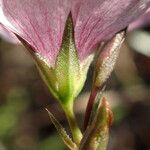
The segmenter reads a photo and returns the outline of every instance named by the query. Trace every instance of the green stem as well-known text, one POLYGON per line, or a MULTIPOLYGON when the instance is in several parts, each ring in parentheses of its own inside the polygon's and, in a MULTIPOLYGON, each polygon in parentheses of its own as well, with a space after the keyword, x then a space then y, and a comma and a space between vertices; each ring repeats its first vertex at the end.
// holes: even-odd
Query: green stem
POLYGON ((74 142, 78 145, 79 145, 82 138, 82 134, 78 126, 75 116, 73 109, 73 104, 65 106, 63 104, 63 108, 68 121, 72 134, 74 142))

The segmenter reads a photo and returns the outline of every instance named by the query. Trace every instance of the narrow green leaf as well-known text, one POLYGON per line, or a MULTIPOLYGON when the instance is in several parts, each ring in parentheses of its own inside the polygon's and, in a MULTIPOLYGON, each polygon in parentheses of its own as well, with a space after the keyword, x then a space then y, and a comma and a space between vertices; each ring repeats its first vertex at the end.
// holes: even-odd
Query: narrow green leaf
POLYGON ((65 130, 61 125, 56 119, 51 112, 47 109, 45 110, 47 111, 50 118, 52 122, 56 128, 63 141, 67 146, 70 150, 77 150, 77 146, 68 135, 66 131, 65 130))

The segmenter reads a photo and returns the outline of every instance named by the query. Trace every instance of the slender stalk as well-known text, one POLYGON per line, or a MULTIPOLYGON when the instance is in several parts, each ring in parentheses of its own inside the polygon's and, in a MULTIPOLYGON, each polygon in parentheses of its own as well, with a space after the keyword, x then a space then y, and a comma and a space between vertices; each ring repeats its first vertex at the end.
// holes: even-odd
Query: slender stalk
POLYGON ((66 105, 68 106, 63 106, 64 111, 68 121, 70 127, 74 142, 78 145, 79 145, 82 138, 82 134, 77 123, 75 115, 73 109, 73 104, 69 105, 70 106, 66 105))
POLYGON ((98 88, 97 87, 93 87, 90 95, 89 100, 87 105, 85 114, 84 123, 83 131, 85 131, 88 125, 90 118, 90 117, 92 110, 95 100, 96 96, 98 92, 98 88))

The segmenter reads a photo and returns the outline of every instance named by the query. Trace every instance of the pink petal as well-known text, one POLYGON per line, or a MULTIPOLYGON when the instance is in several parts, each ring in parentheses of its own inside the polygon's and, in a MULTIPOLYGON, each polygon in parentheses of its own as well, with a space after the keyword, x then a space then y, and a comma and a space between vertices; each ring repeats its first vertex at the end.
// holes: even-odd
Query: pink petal
POLYGON ((81 0, 77 0, 77 4, 76 2, 72 10, 73 18, 75 25, 75 37, 76 45, 80 59, 81 60, 82 60, 91 53, 93 52, 93 50, 98 43, 106 40, 113 36, 115 33, 125 28, 129 23, 135 19, 147 9, 148 5, 150 5, 150 0, 81 0))
MULTIPOLYGON (((15 31, 18 35, 24 39, 30 44, 32 45, 37 53, 51 65, 54 65, 61 44, 65 23, 68 15, 70 11, 70 0, 3 0, 3 8, 5 16, 6 16, 15 29, 15 31)), ((6 23, 2 21, 3 25, 7 25, 6 23)))

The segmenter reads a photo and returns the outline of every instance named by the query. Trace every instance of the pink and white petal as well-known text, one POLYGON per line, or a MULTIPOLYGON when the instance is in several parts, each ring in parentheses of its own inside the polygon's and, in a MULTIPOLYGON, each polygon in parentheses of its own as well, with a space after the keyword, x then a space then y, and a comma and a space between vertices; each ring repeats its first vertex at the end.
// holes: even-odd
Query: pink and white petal
MULTIPOLYGON (((54 65, 61 43, 64 29, 66 20, 70 11, 70 7, 71 3, 70 0, 29 0, 1 0, 2 2, 2 8, 4 12, 5 16, 13 26, 15 28, 15 32, 21 37, 29 43, 41 57, 46 60, 49 64, 54 65)), ((7 26, 6 22, 2 22, 3 24, 7 26)))
POLYGON ((150 4, 150 0, 82 0, 82 2, 80 2, 80 6, 76 4, 72 10, 72 12, 74 17, 75 27, 75 38, 76 46, 78 50, 78 54, 81 61, 82 60, 91 53, 93 52, 93 49, 99 42, 104 41, 108 39, 114 35, 117 32, 125 28, 129 23, 135 19, 140 15, 147 9, 150 4))

